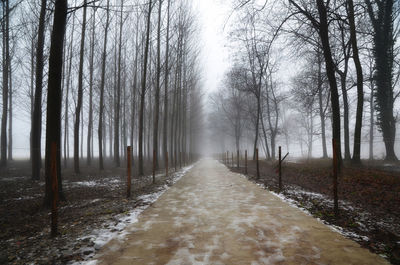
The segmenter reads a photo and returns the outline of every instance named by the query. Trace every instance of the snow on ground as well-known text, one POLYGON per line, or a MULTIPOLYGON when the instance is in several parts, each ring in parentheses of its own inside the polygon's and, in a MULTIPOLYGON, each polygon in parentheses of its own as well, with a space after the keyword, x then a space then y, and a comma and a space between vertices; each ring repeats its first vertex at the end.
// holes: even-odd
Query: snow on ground
POLYGON ((79 181, 74 181, 65 180, 63 185, 67 188, 80 187, 105 187, 118 188, 123 180, 120 177, 116 176, 112 176, 110 177, 93 180, 79 181))
POLYGON ((44 195, 41 194, 36 194, 32 196, 24 196, 13 198, 8 199, 4 200, 5 202, 9 201, 13 201, 26 200, 35 199, 44 195))
POLYGON ((17 181, 23 181, 28 180, 31 178, 27 176, 14 176, 12 177, 0 177, 0 181, 8 182, 17 181))
MULTIPOLYGON (((127 233, 124 229, 128 226, 138 221, 138 216, 161 196, 170 186, 165 185, 156 192, 138 197, 138 201, 142 200, 143 205, 137 207, 127 213, 115 216, 113 219, 103 226, 108 228, 96 229, 92 230, 91 234, 85 235, 77 240, 90 240, 95 243, 93 247, 95 251, 93 251, 85 258, 89 259, 93 257, 95 253, 94 252, 98 250, 112 239, 118 239, 119 241, 123 240, 127 233)), ((175 173, 173 173, 172 184, 176 183, 180 179, 194 166, 190 165, 175 173)), ((86 260, 88 261, 74 262, 70 262, 74 265, 92 265, 96 264, 96 260, 86 260)), ((99 185, 98 181, 89 181, 85 182, 74 182, 74 185, 88 185, 99 185)), ((115 183, 115 179, 111 179, 106 183, 115 183)), ((81 250, 82 253, 88 250, 86 248, 81 250)), ((152 176, 147 176, 146 178, 152 179, 152 176)), ((156 176, 161 176, 164 174, 159 174, 156 176)))

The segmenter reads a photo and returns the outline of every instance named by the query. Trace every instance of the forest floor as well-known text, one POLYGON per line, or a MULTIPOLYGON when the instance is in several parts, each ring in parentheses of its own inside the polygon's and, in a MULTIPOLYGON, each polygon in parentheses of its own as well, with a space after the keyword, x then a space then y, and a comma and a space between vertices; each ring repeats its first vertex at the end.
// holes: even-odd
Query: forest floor
POLYGON ((189 168, 184 168, 176 172, 171 169, 169 177, 165 178, 164 172, 156 175, 156 184, 152 183, 150 163, 145 168, 145 177, 138 178, 135 173, 132 180, 132 196, 126 199, 126 169, 122 167, 118 168, 113 167, 110 161, 106 164, 106 170, 100 173, 97 167, 88 167, 81 163, 81 174, 76 176, 70 168, 63 169, 63 189, 66 200, 60 202, 59 211, 59 236, 54 239, 50 239, 50 210, 43 207, 44 185, 44 180, 34 181, 30 179, 30 166, 29 161, 11 161, 7 169, 0 172, 0 264, 64 264, 89 259, 105 244, 112 238, 121 234, 126 226, 135 221, 137 216, 157 199, 165 190, 179 179, 189 168))
MULTIPOLYGON (((331 160, 315 159, 293 162, 283 162, 282 176, 283 190, 279 196, 298 207, 304 209, 315 217, 334 227, 347 237, 351 238, 364 247, 383 256, 393 264, 400 264, 400 186, 399 165, 392 165, 388 166, 382 162, 373 162, 363 161, 363 166, 357 166, 345 165, 339 178, 338 192, 340 213, 338 218, 334 217, 333 206, 331 167, 331 160)), ((278 193, 278 186, 277 161, 260 161, 260 179, 256 179, 256 163, 248 160, 248 178, 269 190, 278 193)), ((230 165, 230 169, 235 172, 244 173, 244 167, 237 168, 236 163, 234 166, 230 165)), ((245 161, 241 161, 242 166, 245 161)))

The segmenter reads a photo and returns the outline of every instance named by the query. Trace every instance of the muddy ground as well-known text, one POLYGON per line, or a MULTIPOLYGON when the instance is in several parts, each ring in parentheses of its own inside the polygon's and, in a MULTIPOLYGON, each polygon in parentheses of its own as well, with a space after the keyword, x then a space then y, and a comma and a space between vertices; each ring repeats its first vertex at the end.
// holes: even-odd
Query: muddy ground
MULTIPOLYGON (((387 168, 383 162, 375 162, 363 161, 363 166, 345 165, 339 178, 338 192, 340 212, 339 217, 335 217, 333 212, 332 177, 331 160, 316 159, 305 161, 287 162, 283 163, 282 179, 283 185, 282 195, 290 202, 306 210, 316 217, 321 219, 328 224, 334 225, 346 235, 372 251, 385 257, 393 264, 400 264, 400 173, 394 169, 400 168, 398 164, 387 168)), ((248 160, 248 178, 273 191, 278 192, 278 182, 277 161, 260 161, 260 179, 256 179, 256 163, 248 160)), ((231 170, 244 174, 244 160, 237 169, 236 160, 234 165, 229 164, 231 170)))
MULTIPOLYGON (((139 177, 134 173, 132 184, 132 196, 127 200, 126 195, 126 168, 122 167, 116 168, 107 160, 105 171, 101 172, 94 166, 87 166, 81 161, 81 175, 75 175, 71 168, 63 169, 63 188, 66 200, 60 202, 59 211, 59 236, 54 239, 50 239, 50 210, 43 207, 44 185, 43 175, 40 181, 31 181, 29 161, 11 161, 6 171, 2 171, 0 175, 0 264, 64 264, 84 260, 93 256, 104 242, 97 242, 94 236, 90 236, 94 231, 98 231, 100 238, 115 235, 123 230, 125 223, 129 223, 132 209, 142 209, 152 203, 151 195, 156 195, 174 183, 177 174, 171 174, 166 179, 163 171, 158 172, 156 183, 152 185, 151 168, 151 163, 147 163, 145 167, 145 177, 139 177)), ((98 165, 95 161, 92 165, 98 165)), ((174 172, 173 168, 170 172, 174 172)))

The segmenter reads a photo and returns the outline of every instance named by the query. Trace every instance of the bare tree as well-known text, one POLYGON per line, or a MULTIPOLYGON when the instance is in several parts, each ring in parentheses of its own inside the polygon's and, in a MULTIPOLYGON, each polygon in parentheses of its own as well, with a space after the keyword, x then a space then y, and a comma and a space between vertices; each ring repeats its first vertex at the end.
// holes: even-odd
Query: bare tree
POLYGON ((7 126, 8 112, 9 90, 9 73, 10 67, 9 34, 9 25, 10 15, 9 0, 2 1, 3 21, 2 25, 3 39, 3 76, 2 99, 3 103, 2 110, 1 133, 1 163, 2 168, 7 166, 7 126))
POLYGON ((89 106, 88 123, 87 146, 87 165, 91 165, 91 161, 93 154, 92 150, 93 128, 93 89, 94 67, 94 57, 95 35, 95 31, 96 13, 96 9, 93 9, 92 20, 91 38, 90 43, 91 43, 90 48, 89 71, 89 106))
POLYGON ((316 0, 316 6, 318 13, 319 21, 309 10, 299 5, 295 0, 288 0, 295 8, 299 12, 309 21, 320 36, 321 44, 324 56, 325 62, 326 71, 329 82, 331 95, 332 119, 332 125, 333 137, 336 143, 336 152, 339 156, 339 160, 341 160, 341 153, 340 120, 340 115, 339 98, 336 79, 335 74, 335 65, 332 57, 332 53, 330 45, 329 35, 329 31, 328 14, 327 7, 323 0, 316 0))
POLYGON ((169 70, 170 72, 169 58, 170 54, 169 54, 170 22, 170 0, 167 0, 167 26, 165 53, 165 71, 164 92, 164 111, 163 132, 163 147, 164 157, 165 163, 166 163, 168 148, 167 144, 168 134, 168 103, 169 105, 168 97, 169 70))
POLYGON ((121 166, 120 165, 120 153, 119 151, 120 147, 119 142, 120 130, 119 132, 120 126, 120 119, 121 97, 121 69, 122 41, 123 19, 123 14, 124 2, 125 1, 121 0, 120 20, 119 27, 119 38, 118 57, 117 68, 118 66, 117 73, 116 94, 115 103, 115 107, 114 114, 115 112, 114 123, 114 162, 117 167, 121 166))
POLYGON ((357 78, 357 109, 355 129, 354 138, 353 162, 360 163, 361 134, 362 120, 364 99, 363 92, 363 75, 362 68, 359 56, 357 40, 355 22, 354 7, 353 0, 348 0, 348 12, 350 28, 350 37, 352 46, 353 54, 353 60, 355 65, 357 78))
POLYGON ((31 154, 32 154, 31 160, 32 168, 32 180, 39 180, 40 176, 41 160, 41 137, 42 115, 42 97, 43 75, 44 62, 43 59, 43 54, 45 38, 45 19, 47 2, 46 0, 42 0, 41 3, 38 31, 38 36, 36 50, 36 66, 35 87, 34 106, 32 119, 31 124, 32 142, 31 146, 32 150, 31 154))
POLYGON ((158 14, 157 37, 157 56, 156 77, 155 96, 155 100, 154 107, 155 105, 154 114, 153 137, 153 143, 154 157, 153 157, 156 169, 160 168, 159 167, 158 156, 158 135, 159 119, 160 109, 159 111, 160 97, 160 92, 161 64, 161 53, 160 49, 161 41, 161 18, 162 4, 162 0, 157 0, 159 1, 158 14))
POLYGON ((64 37, 65 33, 67 12, 67 0, 56 0, 54 10, 54 17, 53 28, 51 36, 51 44, 49 62, 49 74, 48 83, 47 106, 46 131, 46 146, 45 169, 45 181, 46 179, 45 197, 44 204, 49 206, 53 196, 52 192, 51 163, 52 159, 51 154, 51 148, 52 144, 55 144, 57 148, 57 155, 56 159, 57 167, 57 175, 59 192, 62 194, 62 188, 60 159, 61 155, 60 149, 61 139, 61 101, 62 95, 61 90, 63 57, 64 37))
POLYGON ((109 8, 110 0, 107 0, 106 13, 106 20, 104 38, 102 58, 101 75, 100 90, 99 117, 98 132, 99 154, 99 169, 104 171, 103 150, 103 143, 104 111, 104 94, 105 78, 106 64, 107 50, 107 46, 109 22, 110 18, 109 17, 109 8))
POLYGON ((70 89, 72 81, 72 73, 73 51, 73 46, 75 23, 75 12, 73 15, 72 23, 71 38, 69 46, 69 59, 66 83, 65 108, 64 113, 64 167, 66 168, 68 164, 69 152, 69 106, 69 97, 70 89))
POLYGON ((82 27, 81 39, 80 48, 79 71, 78 84, 78 94, 76 110, 75 114, 74 137, 74 170, 76 174, 80 174, 79 159, 79 142, 80 120, 82 106, 83 90, 83 75, 84 53, 85 43, 86 31, 86 27, 87 5, 87 0, 84 0, 83 16, 82 27))
POLYGON ((138 152, 139 156, 139 175, 143 175, 144 174, 143 165, 143 137, 144 115, 144 109, 146 89, 147 67, 149 47, 150 33, 150 28, 152 5, 152 0, 150 0, 148 4, 147 24, 146 27, 146 37, 144 53, 143 72, 142 82, 141 86, 139 118, 139 148, 138 152))

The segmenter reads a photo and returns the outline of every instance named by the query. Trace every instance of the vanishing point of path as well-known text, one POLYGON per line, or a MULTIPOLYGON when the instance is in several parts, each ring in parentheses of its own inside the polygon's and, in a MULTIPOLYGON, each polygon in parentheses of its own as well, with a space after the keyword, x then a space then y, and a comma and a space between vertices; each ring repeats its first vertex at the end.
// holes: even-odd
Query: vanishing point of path
POLYGON ((250 182, 238 174, 230 172, 226 167, 214 160, 201 160, 180 180, 139 216, 139 221, 128 228, 128 234, 122 241, 115 239, 105 245, 97 257, 99 264, 175 264, 179 265, 204 264, 238 264, 242 265, 271 264, 376 264, 388 264, 385 260, 363 248, 353 241, 348 239, 306 214, 282 201, 267 191, 250 182))

